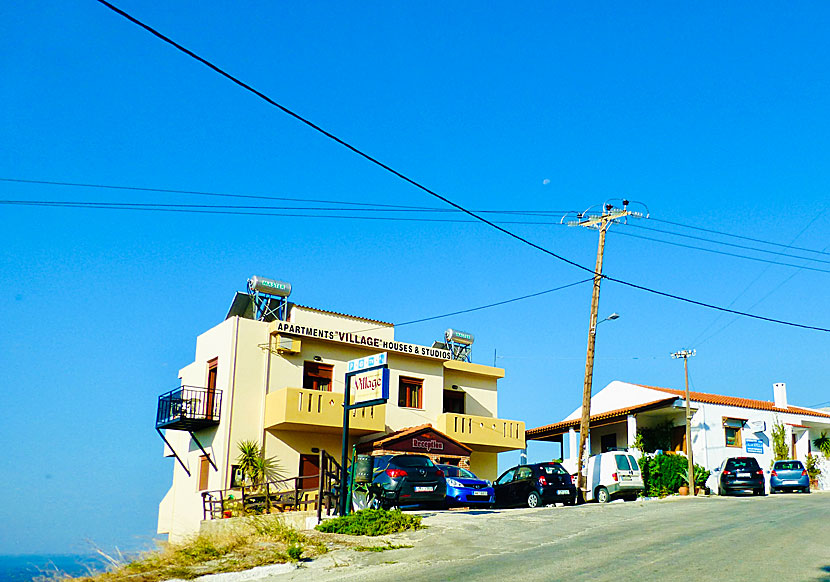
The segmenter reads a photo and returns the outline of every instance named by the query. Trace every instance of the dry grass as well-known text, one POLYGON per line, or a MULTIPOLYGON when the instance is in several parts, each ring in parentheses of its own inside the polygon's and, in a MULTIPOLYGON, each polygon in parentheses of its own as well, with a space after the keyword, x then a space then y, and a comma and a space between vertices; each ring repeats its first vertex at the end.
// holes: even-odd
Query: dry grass
POLYGON ((90 582, 155 582, 177 578, 188 580, 207 574, 247 570, 257 566, 298 561, 315 557, 327 551, 325 545, 285 525, 280 520, 263 517, 251 517, 234 528, 219 532, 203 532, 185 542, 177 544, 165 544, 156 551, 148 552, 131 561, 104 556, 112 565, 112 569, 105 573, 75 579, 90 582))

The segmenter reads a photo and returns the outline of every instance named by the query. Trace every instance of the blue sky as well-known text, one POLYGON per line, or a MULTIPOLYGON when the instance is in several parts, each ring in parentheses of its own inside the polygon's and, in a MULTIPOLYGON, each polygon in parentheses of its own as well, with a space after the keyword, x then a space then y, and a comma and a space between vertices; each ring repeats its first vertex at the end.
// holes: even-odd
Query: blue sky
MULTIPOLYGON (((477 210, 581 210, 621 196, 646 203, 653 219, 636 224, 811 258, 782 257, 620 225, 609 232, 604 269, 608 275, 693 299, 805 324, 828 328, 826 273, 715 254, 627 236, 638 235, 828 270, 828 41, 829 10, 824 4, 697 3, 693 6, 599 3, 592 6, 410 3, 155 3, 123 1, 118 5, 304 116, 461 205, 477 210), (796 251, 669 225, 658 219, 822 252, 796 251)), ((0 483, 6 494, 0 553, 85 551, 87 538, 104 547, 137 548, 153 538, 158 502, 169 486, 172 468, 152 427, 157 396, 177 385, 177 370, 191 361, 197 335, 222 320, 233 296, 255 274, 288 280, 298 303, 399 323, 499 301, 579 281, 583 273, 480 224, 193 214, 2 205, 0 209, 0 354, 6 415, 0 433, 7 452, 0 483)), ((0 177, 435 207, 441 203, 358 157, 157 40, 92 0, 70 3, 5 3, 0 9, 0 103, 0 177)), ((668 357, 677 348, 697 348, 689 369, 696 390, 771 400, 773 382, 788 382, 790 402, 809 406, 830 400, 825 373, 828 334, 733 317, 606 282, 602 290, 600 317, 619 311, 622 318, 599 326, 594 387, 616 380, 682 387, 682 364, 668 357)), ((591 287, 582 285, 530 300, 398 329, 399 340, 429 344, 451 326, 475 333, 474 360, 507 368, 500 390, 499 416, 525 420, 530 427, 560 420, 580 403, 591 287)), ((275 200, 241 200, 0 182, 0 200, 289 205, 275 200)), ((534 242, 584 265, 593 266, 597 233, 558 225, 558 215, 546 224, 505 225, 534 242)), ((542 459, 551 452, 543 447, 529 451, 542 459)))

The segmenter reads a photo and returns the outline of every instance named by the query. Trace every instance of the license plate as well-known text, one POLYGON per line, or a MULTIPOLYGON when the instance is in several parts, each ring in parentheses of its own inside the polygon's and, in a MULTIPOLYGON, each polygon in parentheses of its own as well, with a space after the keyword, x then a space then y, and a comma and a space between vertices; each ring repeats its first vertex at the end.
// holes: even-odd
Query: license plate
POLYGON ((557 495, 567 495, 571 492, 568 490, 557 490, 557 495))
POLYGON ((620 475, 621 482, 622 481, 629 481, 633 478, 629 475, 620 475))
POLYGON ((752 475, 750 473, 742 472, 738 472, 737 475, 738 478, 748 478, 752 475))
POLYGON ((434 491, 434 487, 430 486, 417 486, 413 489, 416 493, 423 492, 430 492, 434 491))
POLYGON ((488 496, 488 492, 486 491, 474 491, 473 494, 475 496, 488 496))
POLYGON ((784 481, 784 483, 789 484, 797 484, 800 482, 797 480, 786 480, 788 481, 784 481))

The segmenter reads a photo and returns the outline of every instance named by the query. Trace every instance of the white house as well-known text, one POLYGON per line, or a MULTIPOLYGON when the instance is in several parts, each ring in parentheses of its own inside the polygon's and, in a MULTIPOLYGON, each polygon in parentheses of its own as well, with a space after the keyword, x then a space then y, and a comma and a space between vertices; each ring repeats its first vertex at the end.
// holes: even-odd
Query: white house
MULTIPOLYGON (((784 424, 791 457, 804 461, 807 453, 817 454, 811 442, 825 431, 830 432, 830 411, 788 405, 785 383, 778 383, 773 386, 774 401, 765 401, 699 392, 690 392, 692 444, 694 461, 709 470, 717 467, 725 458, 737 456, 752 456, 757 458, 762 467, 769 468, 772 461, 772 426, 777 423, 784 424)), ((632 448, 638 428, 668 427, 671 431, 671 449, 685 453, 685 391, 614 381, 594 395, 591 400, 590 431, 587 448, 593 454, 617 448, 624 449, 632 448)), ((571 471, 576 471, 581 406, 561 422, 526 430, 526 439, 559 442, 562 447, 563 464, 571 471)), ((830 460, 822 457, 822 474, 818 483, 822 489, 830 489, 830 460)))

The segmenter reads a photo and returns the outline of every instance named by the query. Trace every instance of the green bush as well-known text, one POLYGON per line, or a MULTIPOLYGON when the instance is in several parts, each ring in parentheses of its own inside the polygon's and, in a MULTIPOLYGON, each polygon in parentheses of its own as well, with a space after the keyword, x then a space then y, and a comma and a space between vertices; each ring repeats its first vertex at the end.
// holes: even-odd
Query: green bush
MULTIPOLYGON (((682 455, 668 454, 654 455, 645 455, 640 459, 641 471, 644 483, 645 495, 652 497, 660 497, 677 492, 680 487, 687 484, 688 458, 682 455)), ((704 485, 710 473, 703 467, 695 463, 694 472, 694 480, 696 485, 700 487, 704 485)))
POLYGON ((327 533, 337 533, 353 535, 363 535, 374 536, 411 530, 415 530, 423 528, 421 524, 421 517, 402 513, 400 510, 366 509, 351 514, 326 521, 316 526, 316 530, 327 533))

